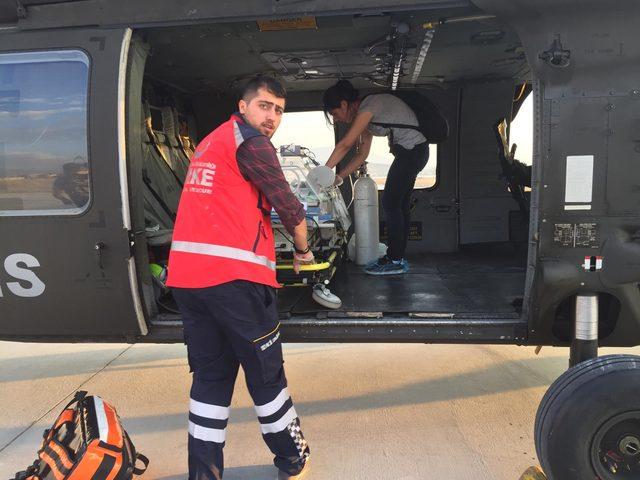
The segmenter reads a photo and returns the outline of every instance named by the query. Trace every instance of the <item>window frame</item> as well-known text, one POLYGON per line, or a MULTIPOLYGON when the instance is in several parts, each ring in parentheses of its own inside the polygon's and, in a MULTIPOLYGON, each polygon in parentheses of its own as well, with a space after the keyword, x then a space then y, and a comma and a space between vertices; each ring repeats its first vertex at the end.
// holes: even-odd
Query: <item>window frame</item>
POLYGON ((86 74, 85 129, 85 140, 88 175, 88 189, 89 197, 87 203, 81 207, 54 209, 22 210, 0 210, 0 218, 41 217, 80 217, 85 215, 91 208, 94 202, 94 195, 90 141, 90 131, 92 58, 88 51, 79 47, 71 47, 67 48, 38 49, 30 50, 8 51, 0 52, 0 65, 7 64, 24 64, 47 63, 70 61, 76 61, 84 64, 87 68, 86 74), (5 61, 10 56, 17 57, 18 61, 5 61), (59 58, 53 58, 50 56, 57 54, 59 58))

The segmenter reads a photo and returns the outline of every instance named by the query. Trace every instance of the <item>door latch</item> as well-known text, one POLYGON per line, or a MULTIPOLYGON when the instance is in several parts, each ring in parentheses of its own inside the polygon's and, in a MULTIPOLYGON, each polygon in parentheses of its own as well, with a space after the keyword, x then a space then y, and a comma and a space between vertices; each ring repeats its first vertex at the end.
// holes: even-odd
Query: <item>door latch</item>
POLYGON ((94 251, 95 249, 98 259, 98 264, 100 269, 102 270, 104 269, 103 258, 103 251, 106 247, 104 243, 102 242, 97 242, 94 246, 94 251))

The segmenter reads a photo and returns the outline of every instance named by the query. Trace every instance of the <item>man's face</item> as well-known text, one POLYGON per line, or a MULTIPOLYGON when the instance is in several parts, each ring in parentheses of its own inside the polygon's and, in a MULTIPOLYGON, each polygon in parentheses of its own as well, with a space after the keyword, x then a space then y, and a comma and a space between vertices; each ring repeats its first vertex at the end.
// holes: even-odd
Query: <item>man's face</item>
POLYGON ((239 110, 249 124, 257 130, 268 137, 271 138, 277 129, 281 121, 285 106, 285 99, 277 97, 264 88, 259 88, 256 95, 248 101, 241 99, 239 103, 239 110))

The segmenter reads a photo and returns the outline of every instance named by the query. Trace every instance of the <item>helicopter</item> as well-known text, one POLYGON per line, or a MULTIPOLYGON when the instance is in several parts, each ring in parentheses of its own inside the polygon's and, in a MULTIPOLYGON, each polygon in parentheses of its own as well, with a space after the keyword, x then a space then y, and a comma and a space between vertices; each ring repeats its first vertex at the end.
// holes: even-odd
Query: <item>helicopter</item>
MULTIPOLYGON (((639 360, 627 355, 597 357, 600 346, 632 347, 640 344, 640 172, 639 168, 640 47, 635 39, 640 9, 634 1, 556 0, 372 0, 364 1, 249 0, 225 3, 159 0, 6 0, 0 6, 0 339, 17 341, 182 342, 181 318, 161 280, 180 193, 196 143, 236 110, 238 86, 257 73, 273 75, 288 88, 287 112, 319 112, 322 92, 339 79, 348 79, 363 93, 415 94, 436 106, 449 125, 448 137, 438 143, 430 162, 437 162, 434 185, 414 188, 408 253, 414 269, 401 279, 370 279, 346 260, 337 269, 331 286, 342 299, 342 308, 330 311, 311 301, 307 291, 284 288, 277 298, 285 341, 320 342, 475 343, 570 346, 570 369, 553 384, 542 402, 536 423, 536 449, 549 478, 636 478, 640 471, 640 409, 632 385, 637 385, 639 360), (527 96, 533 97, 533 153, 531 166, 517 161, 517 151, 509 142, 510 128, 527 96)), ((352 201, 350 181, 340 187, 347 205, 352 201)), ((347 132, 343 125, 334 126, 336 142, 347 132)))

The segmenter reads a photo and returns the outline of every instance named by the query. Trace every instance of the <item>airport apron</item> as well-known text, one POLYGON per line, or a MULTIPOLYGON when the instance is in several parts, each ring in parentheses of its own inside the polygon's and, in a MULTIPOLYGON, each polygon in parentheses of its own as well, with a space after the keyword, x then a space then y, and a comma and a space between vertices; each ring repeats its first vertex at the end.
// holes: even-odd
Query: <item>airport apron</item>
POLYGON ((202 141, 192 159, 178 210, 168 269, 168 285, 174 287, 174 296, 181 311, 190 368, 193 374, 190 396, 188 448, 189 449, 189 480, 221 479, 224 467, 223 451, 232 395, 239 366, 243 368, 265 443, 274 454, 274 463, 281 470, 295 475, 302 469, 309 453, 288 388, 284 370, 275 292, 275 251, 270 219, 270 207, 257 189, 242 176, 236 161, 237 148, 248 138, 259 134, 235 115, 202 141))

